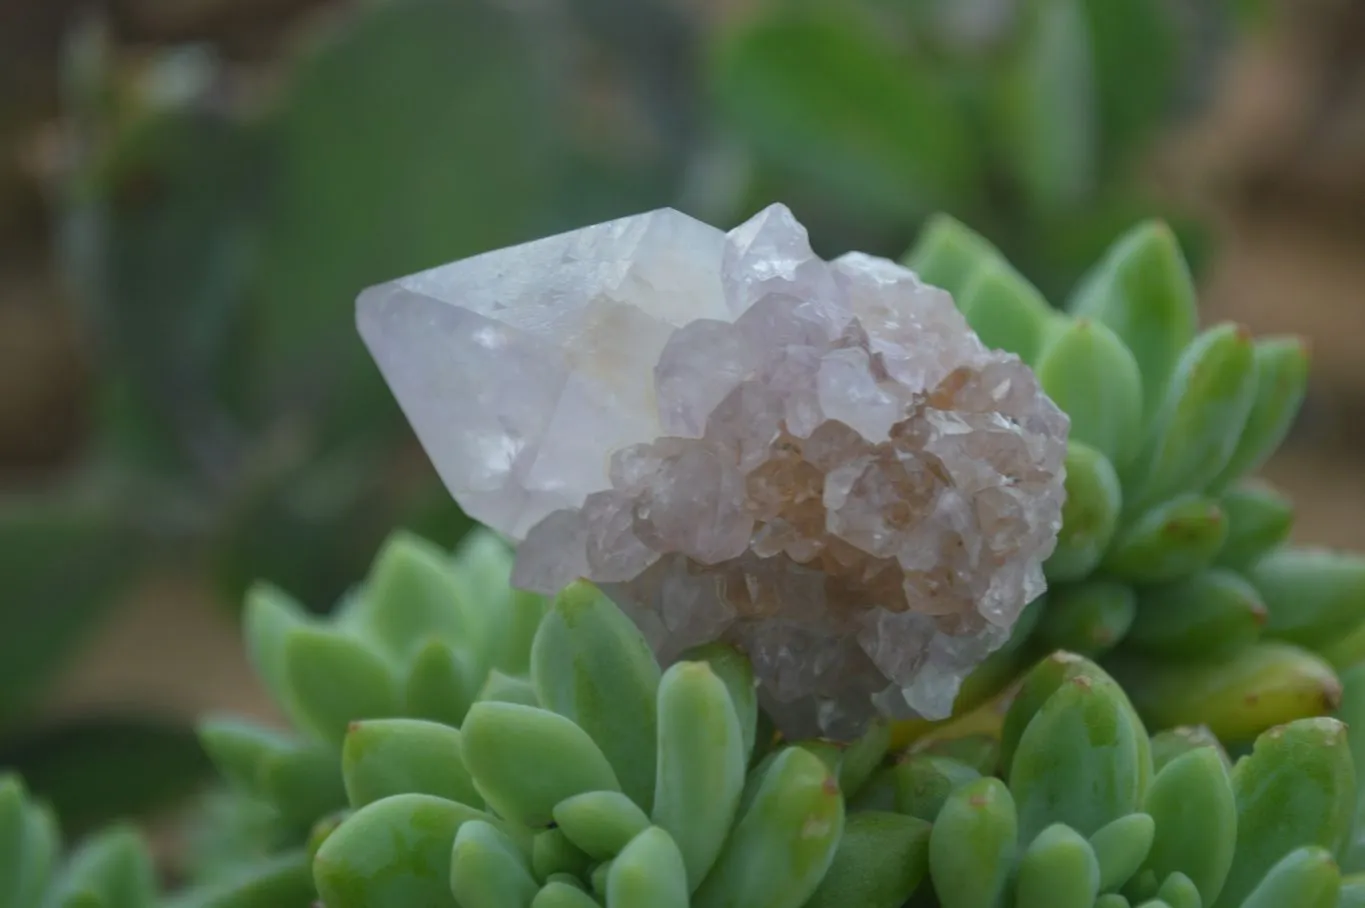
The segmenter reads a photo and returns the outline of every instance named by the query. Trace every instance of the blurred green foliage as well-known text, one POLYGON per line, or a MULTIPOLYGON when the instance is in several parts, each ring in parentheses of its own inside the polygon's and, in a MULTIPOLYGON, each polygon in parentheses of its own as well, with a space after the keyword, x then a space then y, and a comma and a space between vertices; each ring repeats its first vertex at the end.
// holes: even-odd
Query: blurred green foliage
MULTIPOLYGON (((1166 4, 1144 0, 854 0, 846 4, 773 0, 735 21, 702 21, 701 7, 661 0, 573 0, 544 6, 486 0, 387 0, 363 3, 308 35, 307 43, 249 75, 202 47, 164 49, 130 69, 95 22, 72 31, 64 75, 68 176, 57 201, 61 269, 96 342, 98 414, 86 455, 58 487, 0 506, 0 559, 8 584, 0 615, 0 765, 16 765, 48 799, 124 812, 170 796, 203 762, 184 758, 178 730, 145 734, 127 725, 131 764, 158 767, 159 786, 124 785, 117 767, 92 770, 119 799, 90 797, 77 770, 83 734, 114 734, 107 726, 42 733, 31 726, 36 696, 147 565, 168 560, 200 569, 232 605, 255 577, 268 576, 307 603, 333 604, 386 533, 403 525, 450 546, 469 528, 425 462, 352 327, 352 299, 366 285, 496 247, 666 204, 725 225, 778 198, 799 211, 822 251, 897 254, 930 211, 944 209, 978 226, 1048 295, 1070 284, 1127 224, 1152 213, 1182 223, 1143 192, 1138 165, 1172 108, 1182 75, 1179 32, 1166 4)), ((1218 1, 1227 18, 1251 5, 1218 1)))
MULTIPOLYGON (((841 6, 787 0, 721 38, 714 53, 710 89, 727 126, 757 157, 757 167, 771 174, 753 189, 753 204, 779 197, 814 213, 817 241, 822 217, 874 244, 912 230, 933 210, 946 210, 977 225, 1048 297, 1058 297, 1129 223, 1155 214, 1175 223, 1197 261, 1207 248, 1199 229, 1151 197, 1140 179, 1146 153, 1176 107, 1186 70, 1176 5, 1148 0, 924 0, 913 3, 860 0, 841 6)), ((1243 4, 1217 1, 1219 15, 1229 19, 1243 4)))

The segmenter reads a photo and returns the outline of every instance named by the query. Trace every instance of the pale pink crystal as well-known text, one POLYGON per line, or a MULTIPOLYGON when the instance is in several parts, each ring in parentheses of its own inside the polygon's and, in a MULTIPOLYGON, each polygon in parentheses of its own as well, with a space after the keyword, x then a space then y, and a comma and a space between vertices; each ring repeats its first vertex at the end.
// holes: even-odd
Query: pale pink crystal
POLYGON ((580 576, 595 581, 634 619, 665 664, 693 646, 719 639, 738 643, 754 662, 762 702, 786 734, 852 738, 875 716, 943 718, 964 676, 1005 640, 1021 609, 1045 589, 1040 565, 1052 551, 1060 524, 1067 420, 1016 356, 985 349, 945 294, 891 261, 853 252, 827 263, 812 253, 805 231, 786 208, 775 204, 727 234, 671 210, 656 211, 489 253, 369 289, 358 302, 360 331, 451 492, 469 514, 520 542, 513 582, 549 594, 580 576))

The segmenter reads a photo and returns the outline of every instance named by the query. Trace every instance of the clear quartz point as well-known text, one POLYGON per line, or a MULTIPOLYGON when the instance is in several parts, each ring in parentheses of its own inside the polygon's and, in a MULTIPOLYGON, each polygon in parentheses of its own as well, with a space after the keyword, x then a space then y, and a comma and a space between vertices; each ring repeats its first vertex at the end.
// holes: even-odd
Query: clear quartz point
POLYGON ((580 576, 598 583, 635 621, 665 664, 690 647, 720 639, 739 645, 753 660, 762 701, 786 735, 851 739, 876 716, 946 718, 963 678, 1005 639, 1023 607, 1043 590, 1041 568, 1060 530, 1068 421, 1017 356, 984 348, 946 294, 892 261, 853 252, 827 263, 812 252, 806 231, 786 207, 774 204, 728 234, 667 208, 472 257, 367 289, 356 305, 359 331, 451 494, 468 514, 519 543, 514 583, 550 594, 580 576))

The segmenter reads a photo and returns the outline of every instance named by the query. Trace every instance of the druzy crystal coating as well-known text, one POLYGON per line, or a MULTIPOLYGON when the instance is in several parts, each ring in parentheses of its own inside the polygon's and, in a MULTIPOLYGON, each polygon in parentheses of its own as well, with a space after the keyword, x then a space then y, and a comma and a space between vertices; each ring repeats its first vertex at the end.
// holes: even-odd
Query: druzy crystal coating
POLYGON ((822 261, 788 208, 773 204, 728 234, 671 209, 658 210, 479 255, 367 289, 357 302, 360 332, 447 487, 468 514, 519 543, 513 581, 522 588, 552 593, 579 577, 596 582, 634 619, 665 665, 690 647, 717 640, 736 643, 754 663, 761 700, 785 734, 849 739, 877 716, 945 718, 964 676, 1004 641, 1023 607, 1045 590, 1041 565, 1053 549, 1060 524, 1068 421, 1017 356, 984 348, 946 294, 892 261, 859 253, 822 261))

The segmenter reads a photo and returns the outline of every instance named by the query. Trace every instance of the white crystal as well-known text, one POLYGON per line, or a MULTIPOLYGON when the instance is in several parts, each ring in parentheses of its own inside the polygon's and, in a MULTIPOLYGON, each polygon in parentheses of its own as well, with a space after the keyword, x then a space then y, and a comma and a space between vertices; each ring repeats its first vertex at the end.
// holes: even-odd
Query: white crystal
POLYGON ((481 255, 369 289, 358 300, 359 330, 450 491, 469 514, 520 543, 513 582, 549 594, 581 576, 596 582, 630 614, 665 664, 693 646, 723 638, 742 647, 754 662, 762 702, 787 735, 855 736, 876 716, 944 718, 965 675, 1004 641, 1023 606, 1043 591, 1041 564, 1051 552, 1060 526, 1067 421, 1017 357, 985 349, 945 294, 889 260, 851 252, 827 264, 812 252, 804 229, 784 206, 773 205, 727 234, 671 210, 660 210, 481 255))

